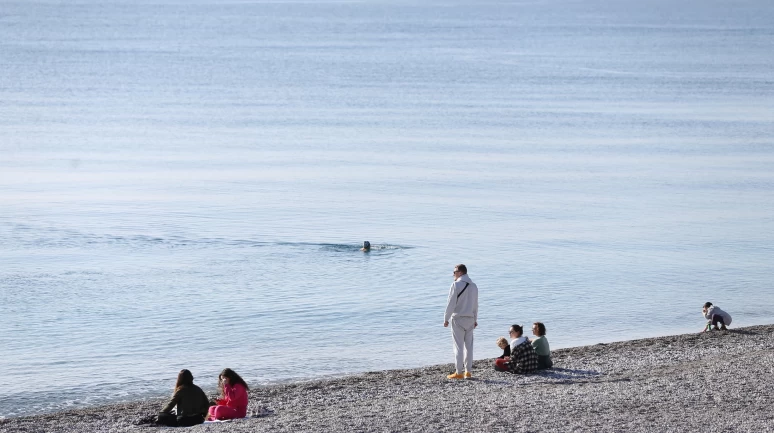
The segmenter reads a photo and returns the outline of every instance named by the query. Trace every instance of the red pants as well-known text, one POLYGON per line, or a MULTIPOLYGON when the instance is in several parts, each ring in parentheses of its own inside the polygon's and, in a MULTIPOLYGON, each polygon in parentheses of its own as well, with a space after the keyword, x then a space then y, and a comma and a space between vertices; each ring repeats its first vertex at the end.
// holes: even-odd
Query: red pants
POLYGON ((495 370, 500 371, 508 371, 508 363, 509 362, 504 359, 501 358, 495 359, 495 370))
POLYGON ((246 415, 243 413, 239 413, 236 409, 223 405, 216 406, 211 406, 209 409, 209 414, 208 419, 213 420, 222 420, 242 418, 246 415))

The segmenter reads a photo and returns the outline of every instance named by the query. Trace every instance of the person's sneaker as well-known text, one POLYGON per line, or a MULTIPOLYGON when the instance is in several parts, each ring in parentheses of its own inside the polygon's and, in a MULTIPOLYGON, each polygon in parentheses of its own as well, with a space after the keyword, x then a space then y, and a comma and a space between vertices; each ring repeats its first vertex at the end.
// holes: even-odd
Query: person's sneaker
POLYGON ((465 377, 461 374, 456 372, 448 375, 447 378, 450 379, 462 379, 465 377))
POLYGON ((726 325, 724 324, 723 324, 720 329, 721 330, 726 331, 727 329, 726 325))
POLYGON ((464 378, 467 379, 472 378, 472 374, 470 372, 466 371, 464 374, 464 378))

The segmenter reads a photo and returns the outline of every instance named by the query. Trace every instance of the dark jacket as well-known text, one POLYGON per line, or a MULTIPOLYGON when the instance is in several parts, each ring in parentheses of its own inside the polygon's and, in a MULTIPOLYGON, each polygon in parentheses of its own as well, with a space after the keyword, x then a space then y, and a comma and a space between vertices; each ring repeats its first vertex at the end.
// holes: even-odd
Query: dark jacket
POLYGON ((184 386, 176 390, 168 404, 161 411, 169 414, 173 408, 177 405, 177 417, 186 417, 198 415, 207 415, 209 407, 209 401, 205 393, 196 385, 184 386))
POLYGON ((511 353, 510 347, 509 345, 505 345, 507 346, 503 349, 503 353, 502 355, 498 357, 498 359, 502 359, 506 357, 510 357, 511 353))

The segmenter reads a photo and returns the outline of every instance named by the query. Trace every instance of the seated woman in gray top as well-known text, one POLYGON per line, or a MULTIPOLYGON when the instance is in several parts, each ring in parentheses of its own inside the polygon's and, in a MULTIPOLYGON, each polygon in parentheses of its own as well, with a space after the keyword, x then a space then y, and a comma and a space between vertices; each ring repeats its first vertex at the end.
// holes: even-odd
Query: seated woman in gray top
POLYGON ((541 322, 534 322, 532 329, 532 333, 538 338, 531 339, 530 341, 538 356, 538 369, 546 369, 551 368, 553 364, 550 355, 550 349, 548 341, 545 336, 546 332, 545 325, 541 322))
POLYGON ((172 398, 159 414, 157 423, 168 426, 191 426, 203 423, 207 414, 209 407, 209 402, 205 393, 197 386, 193 382, 193 375, 189 370, 183 369, 179 373, 172 398), (172 413, 172 409, 176 407, 176 413, 172 413))

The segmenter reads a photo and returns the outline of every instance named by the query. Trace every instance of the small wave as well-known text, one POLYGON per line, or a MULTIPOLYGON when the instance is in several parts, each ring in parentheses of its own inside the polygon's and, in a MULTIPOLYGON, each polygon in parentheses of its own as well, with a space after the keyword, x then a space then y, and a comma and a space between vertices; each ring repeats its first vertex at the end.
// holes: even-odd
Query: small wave
MULTIPOLYGON (((102 234, 86 233, 74 230, 50 227, 38 227, 22 224, 11 224, 10 236, 12 240, 26 246, 37 248, 45 247, 54 248, 75 248, 92 247, 100 245, 109 246, 126 246, 134 248, 209 248, 232 247, 257 248, 268 247, 285 247, 315 249, 333 252, 351 252, 360 250, 361 244, 346 244, 303 242, 261 241, 246 239, 235 239, 218 237, 214 238, 188 238, 181 236, 156 236, 140 234, 132 235, 102 234)), ((408 249, 413 247, 383 243, 371 245, 371 252, 383 252, 408 249)))
MULTIPOLYGON (((319 246, 322 250, 334 252, 344 252, 361 251, 362 244, 310 244, 313 245, 319 246)), ((371 243, 370 253, 388 252, 413 248, 414 247, 386 244, 375 244, 371 243)))
POLYGON ((606 74, 621 75, 634 75, 635 73, 633 72, 616 70, 608 69, 594 68, 584 67, 580 67, 577 69, 593 72, 606 74))
POLYGON ((170 386, 166 386, 163 390, 154 388, 149 385, 127 389, 125 384, 101 384, 89 388, 83 387, 69 387, 63 390, 42 392, 11 394, 3 394, 0 405, 0 419, 23 416, 38 415, 68 410, 107 404, 126 403, 146 399, 162 398, 170 386))

